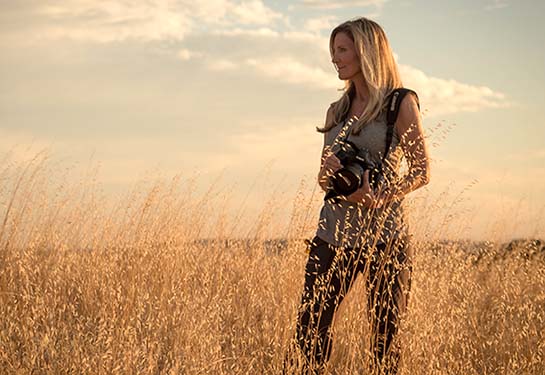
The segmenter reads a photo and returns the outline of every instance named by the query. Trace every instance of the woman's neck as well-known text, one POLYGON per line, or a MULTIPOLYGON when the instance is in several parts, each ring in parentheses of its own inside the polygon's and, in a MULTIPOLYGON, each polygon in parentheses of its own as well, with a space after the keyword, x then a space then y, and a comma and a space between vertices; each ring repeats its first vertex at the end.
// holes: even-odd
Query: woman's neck
POLYGON ((363 75, 357 75, 352 81, 354 85, 355 89, 355 94, 353 100, 354 100, 358 103, 363 104, 367 103, 369 95, 369 91, 365 82, 363 75))

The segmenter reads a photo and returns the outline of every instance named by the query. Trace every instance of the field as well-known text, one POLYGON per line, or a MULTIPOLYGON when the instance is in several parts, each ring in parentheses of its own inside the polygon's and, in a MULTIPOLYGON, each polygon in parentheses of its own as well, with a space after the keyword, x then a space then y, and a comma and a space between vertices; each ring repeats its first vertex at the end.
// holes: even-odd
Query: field
MULTIPOLYGON (((1 173, 0 246, 0 372, 8 374, 59 374, 68 373, 105 374, 280 374, 287 345, 294 332, 296 311, 302 288, 306 252, 302 239, 311 235, 314 217, 307 212, 317 199, 302 192, 292 199, 288 226, 282 238, 271 239, 276 199, 265 200, 261 214, 245 223, 243 209, 232 211, 221 190, 213 186, 202 195, 193 195, 191 185, 177 179, 134 190, 113 204, 107 204, 91 178, 75 185, 52 180, 45 159, 39 157, 24 165, 6 163, 1 173)), ((538 248, 515 242, 509 248, 492 238, 488 242, 440 241, 432 237, 426 241, 414 239, 414 270, 408 314, 402 325, 399 337, 403 347, 402 374, 545 374, 545 263, 538 248)), ((368 359, 365 348, 368 333, 363 283, 358 281, 336 316, 334 349, 328 371, 333 374, 364 373, 368 359)))

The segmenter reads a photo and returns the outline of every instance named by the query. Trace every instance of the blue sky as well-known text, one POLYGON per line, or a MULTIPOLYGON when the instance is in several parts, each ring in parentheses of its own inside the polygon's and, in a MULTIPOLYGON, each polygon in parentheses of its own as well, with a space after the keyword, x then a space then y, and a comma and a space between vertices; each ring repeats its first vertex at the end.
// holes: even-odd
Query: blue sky
MULTIPOLYGON (((294 191, 302 178, 312 178, 316 173, 322 138, 313 128, 322 124, 327 106, 338 97, 339 82, 328 55, 328 34, 336 24, 356 16, 370 16, 384 27, 396 55, 405 85, 419 92, 433 159, 432 183, 417 196, 438 196, 448 188, 456 195, 475 180, 479 181, 466 191, 459 212, 471 212, 472 224, 455 231, 460 237, 483 238, 502 230, 505 237, 542 234, 545 201, 545 116, 544 73, 545 49, 540 39, 545 33, 541 20, 545 7, 541 1, 386 1, 382 0, 342 1, 251 1, 215 0, 198 2, 166 0, 139 2, 93 1, 89 0, 49 1, 32 0, 0 3, 0 75, 0 149, 22 159, 47 146, 55 158, 85 166, 91 156, 101 164, 100 178, 108 191, 121 192, 148 171, 159 170, 166 175, 199 173, 205 180, 223 172, 227 183, 250 184, 268 164, 272 180, 285 184, 287 191, 294 191), (519 212, 516 226, 509 223, 513 209, 519 212)), ((235 188, 234 194, 244 195, 242 188, 235 188)), ((254 196, 255 205, 259 208, 260 196, 254 196)), ((460 214, 462 224, 468 220, 460 214)))

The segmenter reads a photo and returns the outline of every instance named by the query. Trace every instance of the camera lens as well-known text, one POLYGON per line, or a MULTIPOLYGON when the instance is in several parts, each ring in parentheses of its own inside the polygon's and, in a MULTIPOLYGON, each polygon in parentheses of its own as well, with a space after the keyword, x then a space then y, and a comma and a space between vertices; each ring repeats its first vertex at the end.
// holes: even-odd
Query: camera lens
POLYGON ((362 177, 361 168, 357 168, 360 167, 352 164, 340 170, 332 176, 332 181, 333 187, 335 191, 342 195, 347 195, 351 194, 357 190, 360 185, 361 179, 362 177))

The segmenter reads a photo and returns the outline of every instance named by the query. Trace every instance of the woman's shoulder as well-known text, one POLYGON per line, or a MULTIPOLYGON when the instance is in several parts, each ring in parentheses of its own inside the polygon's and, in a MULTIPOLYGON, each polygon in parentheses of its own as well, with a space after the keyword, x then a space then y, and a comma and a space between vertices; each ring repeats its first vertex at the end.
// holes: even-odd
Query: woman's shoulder
POLYGON ((395 104, 391 101, 398 99, 397 98, 401 93, 402 99, 401 103, 415 101, 419 106, 419 100, 418 95, 415 90, 408 88, 404 87, 395 88, 390 90, 386 95, 383 102, 382 110, 386 110, 389 106, 395 104))
POLYGON ((409 88, 403 87, 401 88, 395 89, 388 95, 386 103, 390 104, 392 100, 392 96, 398 91, 402 95, 402 99, 400 105, 400 112, 407 109, 406 107, 411 107, 414 105, 419 108, 419 100, 418 95, 415 90, 409 88))
POLYGON ((337 111, 337 107, 339 102, 338 100, 331 103, 330 104, 327 110, 326 117, 326 124, 325 124, 327 128, 331 128, 335 126, 335 122, 337 111))
MULTIPOLYGON (((417 93, 414 90, 406 88, 398 88, 406 91, 402 97, 396 117, 396 123, 400 118, 403 122, 404 119, 413 118, 419 113, 420 105, 417 93)), ((390 107, 395 105, 394 100, 397 100, 393 96, 398 89, 394 89, 387 95, 385 99, 381 110, 378 117, 380 119, 386 121, 387 113, 390 107)))
POLYGON ((399 109, 395 123, 395 130, 398 135, 405 134, 408 132, 413 132, 415 128, 418 128, 421 124, 420 106, 419 101, 417 94, 413 91, 409 91, 403 98, 399 105, 399 109))
POLYGON ((336 101, 330 103, 330 104, 327 111, 328 114, 334 115, 338 105, 339 101, 340 100, 336 100, 336 101))
POLYGON ((404 96, 400 104, 399 110, 397 118, 400 122, 404 122, 417 120, 419 116, 420 110, 420 106, 418 97, 416 93, 411 90, 404 96))

